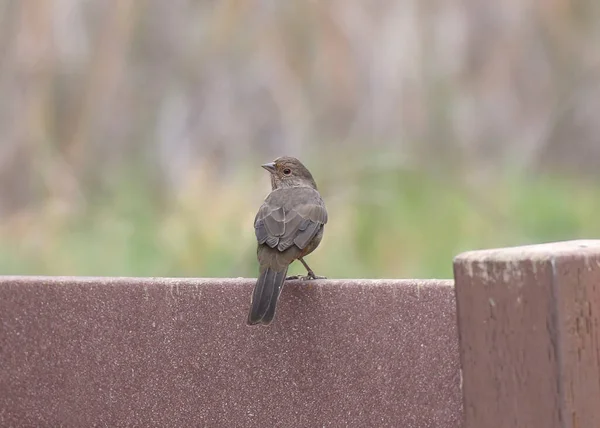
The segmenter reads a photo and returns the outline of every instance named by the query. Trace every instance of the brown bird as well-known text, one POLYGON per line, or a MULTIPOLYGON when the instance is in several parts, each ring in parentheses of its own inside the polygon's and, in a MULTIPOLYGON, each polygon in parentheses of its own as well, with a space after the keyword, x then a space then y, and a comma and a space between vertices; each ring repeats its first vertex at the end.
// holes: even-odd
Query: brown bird
POLYGON ((286 279, 301 279, 305 280, 326 278, 315 275, 303 258, 316 249, 322 239, 324 226, 327 222, 328 217, 325 205, 317 189, 317 185, 308 169, 298 160, 292 157, 281 157, 272 162, 261 166, 270 172, 272 191, 267 197, 256 215, 254 224, 256 237, 258 242, 257 255, 259 263, 259 276, 254 288, 247 323, 251 325, 262 323, 267 326, 273 320, 278 299, 286 279), (294 260, 299 260, 307 270, 307 276, 286 277, 289 266, 294 260))

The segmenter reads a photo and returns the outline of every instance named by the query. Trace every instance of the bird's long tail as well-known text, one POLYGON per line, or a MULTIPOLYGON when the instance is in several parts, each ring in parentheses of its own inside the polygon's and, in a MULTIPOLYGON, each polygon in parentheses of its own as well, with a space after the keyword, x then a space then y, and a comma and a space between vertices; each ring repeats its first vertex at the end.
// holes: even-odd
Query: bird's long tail
POLYGON ((260 323, 267 325, 270 324, 274 317, 277 303, 280 294, 285 280, 288 268, 282 271, 276 271, 270 268, 262 270, 255 286, 252 298, 251 306, 248 317, 247 324, 252 325, 260 323))

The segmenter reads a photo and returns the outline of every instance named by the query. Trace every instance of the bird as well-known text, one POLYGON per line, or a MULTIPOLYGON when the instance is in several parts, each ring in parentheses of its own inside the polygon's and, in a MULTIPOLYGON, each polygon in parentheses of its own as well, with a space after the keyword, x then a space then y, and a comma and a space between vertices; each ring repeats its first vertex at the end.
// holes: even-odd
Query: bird
POLYGON ((325 279, 326 277, 316 275, 303 259, 318 247, 323 237, 324 227, 328 220, 328 214, 323 200, 317 188, 316 183, 308 169, 295 157, 283 156, 261 166, 270 173, 271 191, 255 215, 254 226, 257 243, 257 257, 259 264, 259 275, 252 294, 250 308, 247 320, 248 325, 264 324, 269 325, 275 316, 276 306, 285 280, 298 279, 304 280, 325 279), (308 271, 306 276, 286 276, 290 264, 298 259, 308 271))

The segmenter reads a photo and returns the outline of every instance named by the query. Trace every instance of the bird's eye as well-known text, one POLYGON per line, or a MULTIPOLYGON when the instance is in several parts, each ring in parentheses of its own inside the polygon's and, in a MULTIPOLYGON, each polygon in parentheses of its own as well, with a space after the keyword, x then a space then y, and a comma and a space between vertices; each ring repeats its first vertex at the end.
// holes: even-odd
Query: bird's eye
POLYGON ((287 168, 283 169, 283 174, 286 175, 290 175, 291 173, 291 169, 287 168))

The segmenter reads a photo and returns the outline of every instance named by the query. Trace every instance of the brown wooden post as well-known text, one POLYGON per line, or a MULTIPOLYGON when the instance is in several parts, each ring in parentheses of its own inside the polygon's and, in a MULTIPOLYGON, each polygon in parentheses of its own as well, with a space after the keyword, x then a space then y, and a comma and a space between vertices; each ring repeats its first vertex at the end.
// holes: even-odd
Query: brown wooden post
POLYGON ((463 381, 465 428, 585 428, 600 427, 600 241, 573 241, 533 246, 463 253, 456 258, 454 266, 458 324, 463 381))

